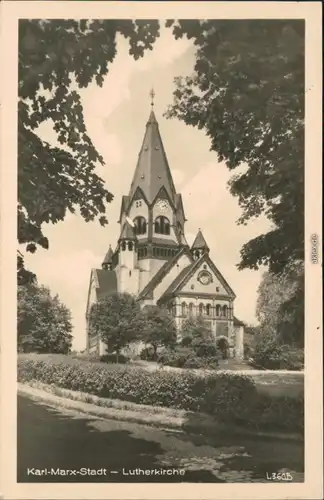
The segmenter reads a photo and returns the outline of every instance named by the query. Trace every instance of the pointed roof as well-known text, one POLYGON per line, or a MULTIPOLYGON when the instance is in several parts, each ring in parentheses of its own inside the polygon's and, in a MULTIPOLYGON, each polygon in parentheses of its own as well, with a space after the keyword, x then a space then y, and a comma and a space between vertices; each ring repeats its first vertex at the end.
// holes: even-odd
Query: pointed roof
MULTIPOLYGON (((175 266, 179 259, 184 254, 188 256, 189 260, 192 260, 192 256, 187 248, 182 247, 176 255, 170 260, 165 263, 157 272, 149 282, 143 289, 138 296, 137 300, 140 300, 148 298, 153 298, 152 294, 157 285, 158 285, 169 271, 175 266)), ((192 265, 190 264, 189 268, 192 265)))
POLYGON ((113 249, 112 251, 111 245, 109 245, 109 248, 103 261, 103 264, 107 264, 112 262, 113 253, 113 249))
POLYGON ((152 108, 147 124, 144 137, 129 194, 129 200, 133 197, 138 187, 141 189, 149 203, 153 202, 162 187, 164 187, 173 203, 175 203, 176 192, 168 162, 159 130, 159 126, 152 108))
POLYGON ((236 295, 228 283, 210 258, 208 254, 204 253, 199 259, 195 261, 190 265, 187 266, 176 279, 172 282, 168 288, 159 299, 157 303, 161 303, 167 297, 174 294, 175 295, 180 292, 183 287, 189 280, 193 275, 196 270, 205 262, 209 264, 213 272, 220 282, 224 287, 228 295, 233 299, 235 299, 236 295))
POLYGON ((123 225, 122 229, 121 234, 119 238, 119 241, 124 239, 125 240, 132 240, 136 241, 137 240, 136 235, 134 229, 127 220, 123 225))
POLYGON ((209 248, 203 235, 201 231, 201 229, 200 228, 193 243, 191 249, 205 249, 209 250, 209 248))

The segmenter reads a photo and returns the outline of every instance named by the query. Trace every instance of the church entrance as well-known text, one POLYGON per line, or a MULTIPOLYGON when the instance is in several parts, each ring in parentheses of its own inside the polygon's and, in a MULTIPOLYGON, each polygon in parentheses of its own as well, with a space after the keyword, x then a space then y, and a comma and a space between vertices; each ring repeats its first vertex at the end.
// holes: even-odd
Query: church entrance
POLYGON ((229 344, 228 340, 224 337, 222 337, 216 340, 216 346, 223 360, 227 360, 229 357, 229 344))

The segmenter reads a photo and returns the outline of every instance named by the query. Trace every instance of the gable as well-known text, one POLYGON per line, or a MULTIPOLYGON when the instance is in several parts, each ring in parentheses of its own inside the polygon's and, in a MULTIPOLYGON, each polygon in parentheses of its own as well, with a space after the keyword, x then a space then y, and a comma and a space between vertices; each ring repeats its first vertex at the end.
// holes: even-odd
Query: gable
POLYGON ((192 294, 193 293, 201 295, 205 294, 218 296, 219 295, 231 298, 235 298, 235 294, 225 279, 216 267, 207 254, 205 254, 193 265, 187 274, 174 290, 174 292, 184 294, 192 294))
POLYGON ((178 260, 176 265, 166 272, 160 282, 156 287, 153 293, 154 294, 154 298, 157 302, 161 297, 177 278, 187 269, 192 266, 192 261, 185 252, 178 260))
MULTIPOLYGON (((165 280, 165 278, 174 267, 178 270, 178 274, 187 264, 192 263, 192 257, 190 253, 186 248, 182 248, 173 258, 165 263, 158 271, 140 293, 138 297, 139 300, 150 298, 151 300, 153 297, 153 293, 160 283, 165 280), (180 265, 180 260, 184 256, 186 257, 185 262, 181 261, 180 265)), ((169 284, 165 284, 164 291, 176 277, 176 274, 171 280, 169 284)), ((163 292, 159 293, 159 298, 160 297, 163 292)), ((154 298, 156 295, 154 292, 154 298)))

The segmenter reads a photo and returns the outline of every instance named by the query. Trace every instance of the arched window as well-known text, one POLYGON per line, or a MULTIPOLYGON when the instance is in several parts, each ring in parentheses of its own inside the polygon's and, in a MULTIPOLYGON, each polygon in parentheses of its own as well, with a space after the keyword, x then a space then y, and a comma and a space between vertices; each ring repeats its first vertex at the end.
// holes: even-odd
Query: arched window
POLYGON ((147 225, 146 221, 144 217, 139 216, 135 218, 133 222, 134 222, 135 228, 134 226, 135 234, 138 235, 146 234, 147 229, 147 225))
POLYGON ((218 305, 220 304, 216 305, 216 316, 220 316, 220 305, 218 305))
POLYGON ((201 302, 199 305, 199 315, 203 315, 204 313, 204 306, 201 302))
POLYGON ((228 313, 228 309, 227 305, 224 305, 223 308, 223 316, 226 317, 227 317, 228 313))
POLYGON ((128 250, 131 251, 133 250, 133 242, 129 241, 128 244, 128 250))
POLYGON ((192 316, 193 316, 194 312, 194 305, 195 304, 191 303, 189 305, 189 315, 192 316))
POLYGON ((187 305, 184 301, 181 306, 182 310, 182 316, 187 316, 187 305))
POLYGON ((123 252, 124 251, 126 250, 126 242, 124 241, 122 241, 121 247, 123 252))
POLYGON ((210 316, 211 312, 211 306, 212 305, 208 304, 206 306, 206 315, 210 316))
POLYGON ((163 216, 160 216, 155 219, 154 228, 155 233, 160 234, 170 235, 170 224, 169 219, 163 216))

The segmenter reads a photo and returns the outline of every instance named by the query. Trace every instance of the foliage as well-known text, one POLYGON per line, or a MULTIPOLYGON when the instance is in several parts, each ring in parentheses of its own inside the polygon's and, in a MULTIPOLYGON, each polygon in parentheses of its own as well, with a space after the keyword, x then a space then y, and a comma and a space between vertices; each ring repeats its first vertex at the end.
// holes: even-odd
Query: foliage
POLYGON ((118 355, 115 353, 111 353, 103 355, 100 357, 100 361, 106 363, 119 363, 124 364, 128 362, 129 360, 129 358, 124 355, 120 354, 118 355))
POLYGON ((102 341, 107 345, 109 352, 116 351, 118 355, 122 348, 126 347, 132 342, 138 340, 141 331, 143 327, 143 319, 139 303, 135 299, 132 295, 126 293, 120 294, 116 293, 102 298, 91 306, 89 317, 89 331, 90 335, 99 335, 102 341))
POLYGON ((96 173, 96 168, 103 164, 103 158, 96 150, 88 134, 84 120, 81 98, 77 90, 84 88, 94 81, 101 87, 116 54, 118 36, 124 36, 129 42, 129 53, 136 59, 142 57, 145 51, 152 49, 152 45, 159 34, 159 21, 105 20, 24 19, 19 21, 18 130, 18 242, 26 245, 27 251, 35 252, 37 245, 48 249, 49 243, 43 231, 43 223, 56 223, 64 219, 68 211, 74 214, 77 208, 85 221, 99 220, 101 226, 106 224, 106 204, 112 200, 112 194, 105 188, 104 181, 96 173), (45 123, 52 125, 56 135, 57 145, 51 145, 40 138, 39 129, 45 123))
POLYGON ((72 342, 71 330, 72 332, 71 314, 67 307, 60 302, 58 295, 52 296, 48 288, 34 284, 18 286, 18 299, 17 318, 18 350, 22 352, 55 353, 70 353, 72 342))
POLYGON ((256 312, 257 317, 260 322, 260 329, 264 335, 277 335, 279 343, 296 344, 301 348, 304 343, 304 273, 303 264, 288 267, 282 274, 278 275, 269 272, 264 274, 258 290, 258 296, 256 312))
POLYGON ((231 193, 236 196, 243 212, 239 223, 246 224, 248 220, 265 215, 271 223, 269 231, 258 236, 245 244, 241 251, 240 269, 247 268, 257 269, 262 265, 268 265, 271 272, 280 273, 287 265, 304 260, 304 36, 305 24, 303 20, 258 20, 185 20, 174 23, 169 21, 176 38, 185 36, 193 41, 197 47, 194 71, 191 76, 177 79, 174 101, 167 114, 169 118, 175 117, 190 125, 204 130, 211 141, 211 150, 217 153, 219 162, 225 161, 228 168, 239 172, 231 178, 230 185, 231 193))
POLYGON ((154 352, 154 360, 156 357, 158 347, 171 347, 176 344, 177 336, 177 329, 173 317, 164 309, 157 307, 150 308, 149 308, 143 312, 143 324, 144 322, 141 338, 146 344, 150 344, 153 348, 154 352))
POLYGON ((166 349, 162 351, 158 354, 157 361, 161 364, 168 366, 177 367, 181 368, 184 367, 186 361, 189 357, 193 355, 193 351, 190 347, 185 347, 177 346, 177 349, 166 349))
POLYGON ((140 359, 148 361, 153 361, 157 359, 157 357, 155 351, 153 347, 147 347, 143 349, 142 349, 140 353, 140 359))
POLYGON ((208 342, 213 340, 212 332, 209 325, 202 316, 193 316, 186 319, 182 325, 181 332, 181 341, 182 345, 191 346, 193 345, 195 341, 199 341, 203 340, 208 342))
POLYGON ((274 370, 278 369, 295 370, 302 370, 304 367, 304 354, 303 350, 290 346, 291 345, 280 344, 276 336, 261 335, 258 339, 253 354, 253 360, 256 365, 264 368, 274 370))
POLYGON ((22 285, 35 284, 37 283, 36 275, 30 271, 25 268, 23 255, 19 251, 17 254, 17 282, 18 286, 22 285))
POLYGON ((218 368, 219 364, 219 355, 206 355, 204 352, 204 356, 198 356, 194 349, 188 347, 184 347, 178 346, 177 348, 170 350, 166 350, 159 353, 158 358, 158 362, 166 366, 181 368, 206 369, 206 368, 213 369, 218 368))
POLYGON ((218 369, 219 367, 219 356, 208 356, 200 357, 194 354, 190 355, 185 361, 184 366, 184 368, 189 369, 218 369))
POLYGON ((281 427, 290 431, 301 430, 303 426, 303 417, 302 400, 297 400, 293 398, 273 398, 259 395, 251 378, 236 373, 220 372, 200 376, 188 371, 177 373, 160 371, 150 372, 137 368, 126 368, 121 365, 104 365, 98 366, 94 364, 88 367, 86 363, 71 364, 23 359, 18 362, 18 381, 27 383, 34 380, 64 388, 88 393, 102 397, 112 398, 142 404, 161 406, 208 413, 215 416, 218 420, 228 423, 238 423, 254 428, 262 428, 264 423, 268 428, 272 426, 281 427))

